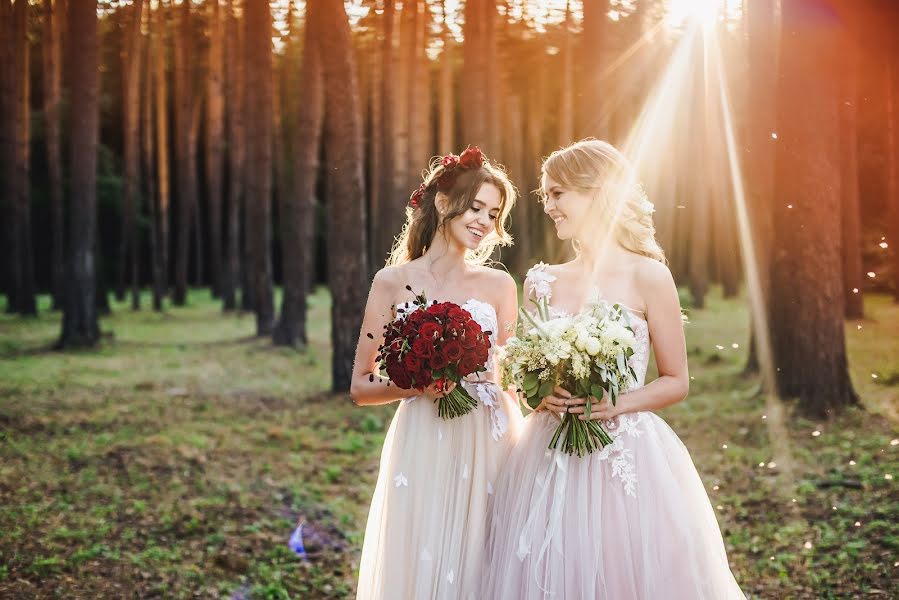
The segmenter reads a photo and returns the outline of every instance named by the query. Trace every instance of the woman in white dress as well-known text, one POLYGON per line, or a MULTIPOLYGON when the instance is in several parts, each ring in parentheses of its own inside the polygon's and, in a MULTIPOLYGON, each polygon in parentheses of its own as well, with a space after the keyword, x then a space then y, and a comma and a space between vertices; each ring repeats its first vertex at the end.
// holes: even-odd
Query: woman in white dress
POLYGON ((624 305, 637 338, 637 349, 630 361, 639 381, 612 406, 606 398, 594 402, 590 419, 600 419, 615 441, 601 450, 580 458, 546 448, 562 412, 584 415, 585 401, 558 387, 529 417, 495 488, 483 592, 484 599, 637 600, 727 600, 744 598, 730 570, 717 520, 685 445, 655 411, 682 400, 688 392, 689 380, 682 321, 677 291, 662 252, 654 238, 653 207, 637 185, 622 154, 605 142, 586 140, 553 153, 543 164, 542 183, 545 213, 554 221, 559 239, 574 241, 578 256, 569 263, 551 266, 539 264, 529 272, 525 290, 531 298, 547 298, 552 314, 576 314, 590 298, 624 305), (643 385, 651 349, 655 354, 659 378, 643 385))
POLYGON ((503 171, 486 160, 477 148, 436 161, 411 199, 404 228, 385 267, 376 274, 369 296, 355 358, 351 395, 359 406, 399 402, 383 446, 378 478, 365 531, 356 599, 480 599, 479 587, 485 558, 488 501, 521 415, 514 398, 500 389, 492 353, 497 344, 504 344, 518 313, 515 281, 504 271, 483 266, 496 246, 512 242, 505 228, 517 194, 503 171), (422 393, 397 388, 377 373, 376 356, 385 323, 402 314, 419 291, 432 300, 455 302, 468 310, 485 331, 492 332, 488 371, 470 375, 462 385, 479 404, 472 412, 451 420, 439 419, 435 402, 438 392, 432 386, 422 393))

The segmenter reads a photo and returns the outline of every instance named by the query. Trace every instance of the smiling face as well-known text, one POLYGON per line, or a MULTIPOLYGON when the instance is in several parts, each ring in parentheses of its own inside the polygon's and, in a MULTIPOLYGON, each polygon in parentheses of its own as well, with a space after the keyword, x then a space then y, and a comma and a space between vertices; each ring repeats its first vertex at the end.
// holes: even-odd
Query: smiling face
POLYGON ((589 214, 592 204, 590 195, 564 187, 549 176, 544 174, 542 184, 543 207, 544 211, 554 222, 559 239, 563 240, 576 239, 582 239, 592 219, 589 214))
POLYGON ((467 209, 444 224, 444 230, 449 239, 470 250, 474 250, 492 233, 497 233, 497 223, 500 215, 502 198, 500 191, 495 185, 489 182, 484 182, 481 186, 467 209))

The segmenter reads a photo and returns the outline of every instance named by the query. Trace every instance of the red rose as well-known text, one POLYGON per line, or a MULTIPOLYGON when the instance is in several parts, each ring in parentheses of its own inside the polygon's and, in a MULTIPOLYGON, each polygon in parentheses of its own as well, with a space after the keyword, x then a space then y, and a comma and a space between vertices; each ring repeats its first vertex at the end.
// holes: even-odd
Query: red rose
POLYGON ((418 333, 421 338, 432 340, 440 337, 443 332, 442 327, 437 323, 430 321, 422 324, 418 329, 418 333))
POLYGON ((469 146, 466 150, 462 152, 459 158, 459 163, 465 168, 480 168, 484 162, 484 156, 478 146, 473 147, 469 146))
POLYGON ((416 309, 410 313, 407 317, 407 321, 417 326, 424 322, 427 317, 427 314, 424 310, 416 309))
POLYGON ((459 161, 459 157, 453 154, 449 154, 444 156, 441 163, 444 168, 448 170, 454 168, 459 161))
POLYGON ((447 312, 447 316, 454 321, 461 323, 464 323, 471 319, 470 313, 466 310, 459 307, 454 306, 449 308, 447 312))
POLYGON ((458 372, 463 377, 477 371, 482 365, 475 356, 464 355, 458 365, 458 372))
POLYGON ((438 370, 442 369, 446 367, 448 363, 444 355, 439 352, 435 352, 430 361, 430 367, 434 370, 438 370))
POLYGON ((445 309, 442 303, 434 303, 427 307, 427 314, 434 316, 441 316, 445 313, 445 309))
POLYGON ((434 352, 433 340, 421 337, 419 337, 413 342, 412 347, 413 352, 420 358, 430 358, 434 352))
POLYGON ((408 352, 405 356, 403 360, 403 364, 407 371, 414 373, 420 370, 421 366, 421 358, 413 352, 408 352))
POLYGON ((427 369, 423 369, 417 373, 415 378, 416 380, 416 387, 423 389, 429 386, 433 381, 432 372, 427 369))
POLYGON ((464 326, 454 321, 449 321, 445 328, 445 334, 456 338, 462 335, 465 331, 464 326))
POLYGON ((456 340, 451 340, 444 345, 443 349, 443 353, 449 363, 454 363, 460 360, 464 354, 464 349, 460 342, 456 340))
POLYGON ((478 361, 485 364, 488 358, 488 354, 489 346, 479 345, 476 349, 476 354, 478 361))
POLYGON ((392 364, 388 364, 387 368, 387 372, 390 379, 396 386, 402 389, 410 389, 412 386, 411 378, 399 363, 394 363, 392 364))

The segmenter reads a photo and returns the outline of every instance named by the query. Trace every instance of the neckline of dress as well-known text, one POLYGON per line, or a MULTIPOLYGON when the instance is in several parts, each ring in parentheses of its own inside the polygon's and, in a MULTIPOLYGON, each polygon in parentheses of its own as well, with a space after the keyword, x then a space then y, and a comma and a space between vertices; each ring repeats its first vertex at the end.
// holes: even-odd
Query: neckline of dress
MULTIPOLYGON (((470 298, 458 305, 463 308, 467 305, 472 303, 481 305, 486 306, 490 308, 494 315, 498 315, 495 307, 491 303, 475 298, 470 298)), ((403 302, 396 305, 397 307, 408 306, 412 305, 412 301, 407 300, 403 302)))

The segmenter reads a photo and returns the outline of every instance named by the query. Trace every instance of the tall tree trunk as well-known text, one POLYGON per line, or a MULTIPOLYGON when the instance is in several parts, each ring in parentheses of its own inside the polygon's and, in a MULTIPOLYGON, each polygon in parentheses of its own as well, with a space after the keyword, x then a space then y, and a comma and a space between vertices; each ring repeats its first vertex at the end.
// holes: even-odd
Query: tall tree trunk
POLYGON ((171 192, 170 185, 169 131, 166 68, 166 35, 169 9, 165 2, 161 2, 157 9, 158 17, 155 39, 156 49, 154 60, 155 107, 158 191, 159 262, 161 271, 161 280, 156 282, 162 286, 162 296, 168 295, 169 278, 170 218, 171 192))
POLYGON ((146 20, 147 24, 144 44, 145 50, 144 55, 143 100, 141 104, 143 177, 145 183, 146 201, 149 212, 149 244, 152 281, 152 303, 154 311, 162 311, 165 288, 161 259, 159 227, 159 212, 156 185, 156 170, 154 166, 154 117, 153 104, 155 56, 158 34, 155 30, 154 21, 154 11, 148 6, 146 20))
MULTIPOLYGON (((410 146, 410 135, 413 127, 411 114, 419 104, 418 82, 414 81, 415 71, 415 45, 416 17, 418 10, 418 0, 405 0, 402 4, 402 9, 399 16, 400 31, 397 61, 397 89, 395 97, 395 137, 393 169, 397 188, 401 194, 407 194, 414 179, 414 171, 411 167, 412 162, 410 146)), ((402 226, 402 216, 397 216, 397 223, 402 226)), ((390 233, 394 236, 399 232, 398 228, 390 233)), ((418 183, 413 184, 417 187, 418 183)))
POLYGON ((376 232, 375 249, 375 258, 379 261, 386 257, 392 246, 394 237, 399 233, 404 217, 403 209, 406 199, 400 189, 394 164, 396 157, 396 113, 393 109, 398 92, 397 88, 398 74, 394 61, 395 0, 385 0, 383 19, 383 35, 381 55, 381 99, 382 113, 380 123, 375 125, 379 127, 381 168, 375 175, 379 188, 380 211, 371 213, 374 220, 372 230, 376 232))
POLYGON ((573 66, 574 62, 574 47, 572 41, 571 23, 572 19, 571 13, 570 0, 566 0, 565 11, 563 48, 562 49, 562 81, 559 93, 559 119, 558 146, 566 146, 574 141, 574 98, 573 94, 574 82, 573 66))
POLYGON ((209 16, 209 67, 207 83, 206 116, 206 143, 205 147, 207 194, 209 221, 210 276, 213 295, 217 297, 221 294, 222 276, 222 217, 224 162, 224 124, 225 106, 224 83, 224 27, 219 0, 210 0, 211 12, 209 16))
MULTIPOLYGON (((714 189, 710 187, 710 183, 707 174, 697 171, 692 178, 694 196, 689 205, 691 218, 689 233, 689 285, 694 307, 698 309, 704 308, 709 285, 709 267, 711 226, 710 219, 710 204, 714 199, 714 189)), ((705 161, 709 160, 712 134, 704 119, 700 119, 696 127, 698 154, 705 161)), ((702 73, 697 73, 694 85, 694 102, 700 115, 706 115, 709 103, 705 101, 704 86, 705 82, 702 73)))
POLYGON ((178 25, 174 34, 175 88, 174 92, 175 106, 175 150, 178 206, 177 211, 175 249, 175 277, 173 303, 178 306, 185 305, 187 295, 191 217, 194 212, 195 194, 192 194, 192 179, 196 174, 190 170, 192 110, 193 98, 191 72, 192 58, 191 47, 190 2, 182 2, 179 8, 178 25))
POLYGON ((859 53, 857 38, 853 32, 846 32, 843 46, 844 56, 841 96, 839 104, 840 111, 841 188, 842 246, 842 270, 843 278, 842 287, 845 305, 845 318, 856 319, 863 317, 863 298, 862 291, 863 277, 861 253, 862 244, 861 235, 861 213, 859 195, 858 162, 858 133, 857 116, 859 53))
POLYGON ((328 237, 330 244, 328 255, 328 275, 332 296, 332 386, 335 391, 347 391, 350 385, 354 352, 366 298, 367 270, 365 229, 363 164, 359 99, 349 23, 342 0, 326 0, 311 5, 313 14, 309 21, 316 24, 318 30, 331 33, 319 39, 325 85, 325 116, 324 127, 326 155, 328 160, 328 237))
POLYGON ((607 135, 606 112, 603 108, 604 95, 603 90, 604 81, 602 77, 605 57, 603 52, 608 10, 608 0, 594 0, 583 3, 583 32, 581 36, 580 71, 580 79, 584 82, 577 113, 579 138, 591 136, 602 139, 607 135))
POLYGON ((502 78, 499 57, 499 47, 498 32, 500 19, 495 0, 482 2, 485 31, 484 45, 486 69, 481 78, 486 91, 487 139, 486 144, 487 152, 494 155, 500 151, 502 137, 502 116, 501 107, 505 107, 504 99, 500 95, 500 89, 502 78))
POLYGON ((16 234, 17 241, 16 256, 18 277, 16 299, 17 303, 16 310, 20 315, 33 316, 37 315, 34 274, 34 263, 31 222, 30 169, 30 52, 28 36, 28 3, 23 0, 17 0, 14 9, 16 44, 16 74, 19 79, 17 87, 18 99, 17 122, 17 163, 16 234))
POLYGON ((324 111, 324 84, 319 44, 316 28, 308 25, 304 29, 304 51, 301 71, 303 84, 299 94, 298 103, 301 107, 293 140, 293 187, 283 195, 281 221, 284 286, 281 314, 273 336, 276 345, 303 346, 307 343, 306 325, 307 297, 310 292, 314 252, 315 183, 318 171, 324 111))
POLYGON ((99 127, 99 86, 97 12, 97 1, 68 2, 67 58, 69 66, 71 102, 68 122, 70 130, 70 171, 69 260, 67 266, 67 282, 61 336, 57 346, 61 348, 94 346, 100 334, 95 303, 96 285, 96 227, 97 223, 96 176, 99 127))
POLYGON ((367 187, 369 196, 368 201, 368 214, 372 216, 368 223, 369 239, 368 253, 370 260, 369 269, 371 273, 376 272, 383 263, 387 251, 385 239, 387 233, 381 231, 383 224, 380 218, 385 209, 381 194, 381 179, 383 178, 384 162, 382 158, 383 142, 383 120, 385 112, 382 97, 383 82, 382 59, 383 44, 376 35, 372 41, 369 51, 369 68, 371 75, 368 90, 370 116, 369 120, 368 169, 367 187))
POLYGON ((487 105, 489 98, 486 76, 489 69, 488 58, 488 25, 485 17, 487 0, 467 0, 464 9, 463 71, 465 75, 462 79, 462 96, 465 100, 462 104, 463 145, 470 145, 486 148, 490 142, 487 105))
POLYGON ((894 300, 899 303, 899 61, 894 53, 888 60, 886 84, 887 112, 887 195, 887 209, 889 245, 892 249, 893 263, 892 267, 894 300))
POLYGON ((453 80, 453 64, 452 51, 454 43, 447 24, 447 0, 443 0, 442 6, 443 10, 443 19, 441 27, 441 38, 443 45, 440 61, 440 72, 438 90, 439 132, 437 153, 443 155, 454 152, 454 109, 455 111, 453 80))
POLYGON ((426 48, 428 37, 427 33, 431 23, 431 12, 425 0, 415 0, 414 53, 412 60, 412 72, 410 88, 409 113, 410 117, 409 154, 409 190, 413 189, 420 184, 421 173, 432 155, 431 124, 431 81, 426 48))
POLYGON ((808 415, 824 416, 857 401, 848 373, 843 322, 844 311, 841 275, 840 243, 839 120, 837 75, 832 71, 838 63, 837 26, 814 8, 812 0, 785 0, 782 5, 783 25, 778 93, 778 136, 775 171, 774 233, 772 239, 771 300, 771 329, 777 372, 778 389, 783 396, 799 398, 800 408, 808 415))
POLYGON ((272 147, 272 82, 271 13, 267 2, 248 2, 245 8, 247 59, 247 76, 246 83, 248 112, 247 163, 249 167, 247 171, 246 217, 247 241, 250 260, 248 267, 253 293, 253 304, 256 316, 256 332, 258 336, 269 335, 272 330, 274 315, 272 288, 271 239, 272 147))
POLYGON ((125 190, 119 254, 119 274, 116 290, 117 299, 124 299, 125 281, 130 270, 132 305, 133 310, 139 309, 140 301, 138 284, 139 240, 137 227, 139 176, 140 62, 142 37, 141 31, 143 0, 132 0, 130 20, 124 42, 127 46, 123 62, 123 121, 125 176, 125 190))
POLYGON ((13 5, 11 0, 0 0, 0 217, 2 217, 3 255, 3 283, 7 298, 7 312, 16 312, 17 302, 16 295, 18 282, 17 241, 16 231, 17 227, 16 211, 17 203, 17 143, 18 81, 16 66, 16 31, 13 5))
MULTIPOLYGON (((746 184, 748 210, 752 233, 754 262, 761 288, 760 294, 767 304, 770 276, 769 272, 770 264, 769 250, 773 227, 772 219, 773 209, 774 157, 776 145, 776 117, 775 113, 776 97, 776 80, 777 46, 775 15, 775 0, 755 0, 746 6, 747 14, 749 58, 749 109, 748 150, 746 156, 746 184)), ((746 372, 750 373, 759 371, 758 350, 754 331, 762 324, 756 324, 754 318, 746 368, 746 372)))
POLYGON ((44 100, 44 118, 48 167, 50 204, 52 256, 52 269, 51 290, 53 310, 60 310, 63 304, 65 247, 64 239, 63 198, 63 176, 60 144, 61 110, 61 28, 64 20, 61 8, 60 0, 43 0, 43 41, 42 45, 44 100))
POLYGON ((190 115, 190 131, 188 145, 188 152, 187 171, 189 175, 189 194, 192 199, 191 206, 192 211, 191 218, 193 227, 195 252, 194 271, 194 287, 203 287, 205 271, 204 269, 205 251, 201 200, 199 196, 198 171, 199 136, 202 114, 202 105, 201 96, 198 92, 193 99, 190 115))
POLYGON ((233 0, 228 0, 226 18, 226 34, 225 38, 226 68, 225 92, 228 99, 227 108, 227 134, 228 138, 227 153, 229 182, 226 214, 226 247, 227 255, 222 283, 222 295, 224 311, 237 310, 237 299, 236 292, 240 276, 240 210, 243 194, 244 156, 243 125, 243 96, 244 92, 243 75, 242 27, 238 23, 234 13, 233 0))

